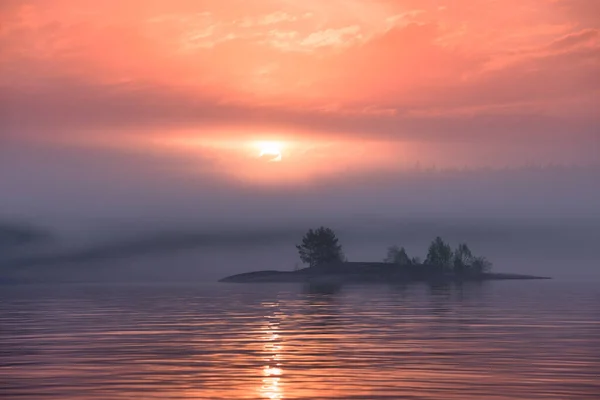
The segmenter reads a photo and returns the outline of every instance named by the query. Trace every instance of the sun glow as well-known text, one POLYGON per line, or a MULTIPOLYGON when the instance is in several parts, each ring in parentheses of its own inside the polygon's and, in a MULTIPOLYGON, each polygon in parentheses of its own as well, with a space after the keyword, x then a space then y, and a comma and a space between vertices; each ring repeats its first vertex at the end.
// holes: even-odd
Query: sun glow
POLYGON ((278 162, 282 161, 281 144, 276 142, 260 142, 256 144, 260 149, 259 158, 267 160, 269 162, 278 162))
MULTIPOLYGON (((411 154, 420 154, 419 148, 410 143, 356 140, 338 140, 313 137, 300 139, 291 135, 282 135, 267 134, 263 136, 255 135, 251 136, 240 134, 236 136, 229 131, 230 138, 200 136, 196 131, 173 132, 170 137, 157 137, 153 143, 156 150, 162 153, 169 149, 183 156, 199 157, 199 165, 224 178, 260 185, 298 185, 309 184, 314 181, 336 177, 341 173, 348 174, 358 174, 376 170, 392 171, 408 165, 411 161, 411 154)), ((192 164, 189 171, 194 174, 202 174, 202 168, 196 170, 192 164)))

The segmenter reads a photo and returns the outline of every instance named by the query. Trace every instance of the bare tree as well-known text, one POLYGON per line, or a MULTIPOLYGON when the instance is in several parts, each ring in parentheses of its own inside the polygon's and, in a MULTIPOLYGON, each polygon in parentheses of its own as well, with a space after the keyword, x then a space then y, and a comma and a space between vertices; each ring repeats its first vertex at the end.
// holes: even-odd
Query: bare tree
POLYGON ((387 263, 400 265, 404 266, 413 264, 407 253, 404 247, 399 248, 399 247, 395 245, 388 248, 387 255, 383 261, 387 263))

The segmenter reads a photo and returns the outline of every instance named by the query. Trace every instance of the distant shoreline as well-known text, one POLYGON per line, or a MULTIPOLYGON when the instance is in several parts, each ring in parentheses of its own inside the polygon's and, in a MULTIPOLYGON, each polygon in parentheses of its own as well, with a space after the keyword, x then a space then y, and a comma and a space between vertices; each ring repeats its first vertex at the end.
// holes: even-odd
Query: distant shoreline
POLYGON ((492 273, 468 274, 440 273, 431 268, 422 265, 409 268, 383 263, 343 263, 332 268, 306 268, 295 271, 281 271, 271 270, 250 272, 233 275, 220 279, 219 282, 230 283, 259 283, 312 282, 335 283, 378 283, 401 282, 429 282, 452 281, 480 281, 503 280, 529 280, 552 279, 548 277, 507 273, 492 273))

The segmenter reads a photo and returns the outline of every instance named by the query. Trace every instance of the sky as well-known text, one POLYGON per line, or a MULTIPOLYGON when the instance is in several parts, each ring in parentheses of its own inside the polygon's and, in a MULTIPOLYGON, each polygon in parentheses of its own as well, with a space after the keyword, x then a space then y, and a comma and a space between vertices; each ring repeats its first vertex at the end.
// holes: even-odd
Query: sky
MULTIPOLYGON (((595 0, 221 0, 115 1, 67 0, 3 0, 0 5, 0 220, 39 223, 73 238, 126 236, 148 231, 299 231, 310 225, 330 224, 348 232, 368 225, 392 235, 394 222, 431 226, 431 220, 454 227, 476 219, 479 225, 511 232, 550 225, 586 237, 600 214, 600 78, 600 3, 595 0)), ((375 251, 355 251, 357 257, 371 257, 375 251)))

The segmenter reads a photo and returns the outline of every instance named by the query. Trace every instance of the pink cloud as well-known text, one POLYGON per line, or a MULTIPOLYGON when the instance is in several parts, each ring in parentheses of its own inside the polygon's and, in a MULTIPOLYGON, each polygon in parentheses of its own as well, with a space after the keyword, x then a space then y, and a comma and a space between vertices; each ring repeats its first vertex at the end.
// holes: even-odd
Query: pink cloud
POLYGON ((588 14, 599 8, 596 0, 519 0, 501 2, 388 0, 348 0, 341 2, 310 0, 283 2, 234 0, 221 2, 188 0, 109 2, 57 0, 53 1, 3 2, 0 20, 0 104, 3 128, 13 131, 26 129, 132 129, 136 127, 245 127, 250 131, 267 127, 323 135, 352 135, 391 138, 422 137, 424 141, 447 137, 480 138, 483 133, 493 140, 519 131, 537 137, 547 134, 581 137, 582 142, 597 133, 600 54, 600 21, 588 14))
POLYGON ((562 50, 572 48, 577 46, 589 44, 597 46, 600 44, 600 29, 585 29, 578 32, 573 32, 561 37, 550 43, 549 48, 556 50, 562 50))

